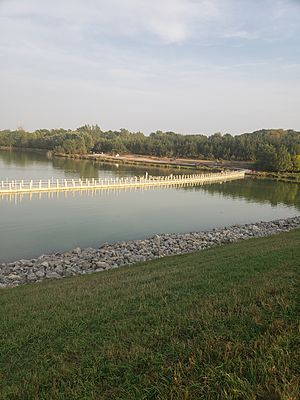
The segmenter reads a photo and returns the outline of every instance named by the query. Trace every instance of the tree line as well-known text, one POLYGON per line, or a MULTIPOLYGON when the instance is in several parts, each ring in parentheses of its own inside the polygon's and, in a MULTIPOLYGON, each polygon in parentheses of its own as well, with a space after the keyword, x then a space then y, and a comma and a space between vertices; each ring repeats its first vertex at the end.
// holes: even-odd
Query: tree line
POLYGON ((14 130, 0 130, 0 146, 23 148, 34 148, 50 150, 56 153, 73 154, 84 154, 92 152, 99 153, 124 154, 128 153, 177 158, 191 158, 215 160, 226 160, 255 161, 257 169, 272 171, 283 171, 300 172, 300 132, 292 130, 274 129, 266 129, 234 136, 229 134, 216 133, 210 136, 199 134, 191 134, 183 135, 172 132, 157 131, 146 136, 141 132, 131 132, 126 129, 103 131, 96 125, 85 125, 75 130, 55 129, 40 129, 33 132, 27 132, 21 128, 14 130))

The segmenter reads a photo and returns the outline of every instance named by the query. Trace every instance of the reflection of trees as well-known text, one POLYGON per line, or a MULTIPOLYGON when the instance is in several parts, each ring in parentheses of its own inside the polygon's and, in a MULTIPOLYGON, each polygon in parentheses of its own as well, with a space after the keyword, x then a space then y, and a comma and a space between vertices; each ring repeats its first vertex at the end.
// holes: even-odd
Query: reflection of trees
POLYGON ((134 176, 145 175, 146 170, 149 174, 156 175, 167 175, 171 173, 171 171, 165 168, 150 168, 131 165, 122 164, 114 163, 108 163, 96 161, 64 158, 59 157, 55 157, 53 160, 53 167, 63 170, 66 174, 71 173, 78 173, 79 176, 83 178, 99 178, 99 171, 107 172, 107 175, 121 177, 134 176))
POLYGON ((53 164, 53 168, 57 169, 62 170, 67 174, 77 175, 82 178, 97 178, 99 170, 92 162, 85 160, 67 159, 69 158, 54 157, 52 161, 53 164))
POLYGON ((40 163, 47 163, 49 162, 49 158, 47 156, 46 152, 40 151, 8 151, 4 150, 6 151, 0 151, 0 160, 6 165, 14 165, 20 167, 27 167, 37 162, 40 163))
MULTIPOLYGON (((64 172, 66 176, 70 175, 83 178, 98 178, 104 175, 111 177, 117 177, 138 176, 145 175, 146 170, 151 175, 161 175, 178 174, 179 171, 166 168, 155 168, 113 163, 107 163, 85 160, 72 159, 57 157, 52 158, 44 152, 34 151, 0 151, 0 160, 6 165, 20 167, 28 167, 31 165, 51 164, 53 168, 64 172)), ((216 183, 200 186, 188 186, 183 189, 197 191, 198 190, 213 194, 220 194, 227 197, 245 199, 250 202, 268 203, 272 205, 284 204, 290 206, 296 206, 300 211, 300 187, 297 183, 277 182, 270 180, 247 179, 243 180, 230 181, 222 184, 216 183)))
POLYGON ((272 205, 284 204, 290 206, 296 206, 296 208, 300 210, 300 187, 298 184, 285 182, 277 182, 270 180, 266 180, 247 179, 243 180, 231 181, 220 184, 220 182, 198 187, 186 188, 188 190, 203 190, 208 193, 213 194, 220 194, 226 197, 230 197, 234 199, 238 198, 245 199, 250 202, 268 203, 272 205))
POLYGON ((172 173, 176 174, 178 171, 165 168, 144 167, 140 166, 117 163, 107 163, 88 160, 75 159, 59 157, 52 157, 45 152, 41 151, 0 151, 0 160, 6 165, 20 167, 30 167, 31 165, 52 163, 53 168, 64 172, 66 175, 71 174, 83 178, 99 178, 99 171, 108 173, 106 175, 121 177, 145 175, 146 171, 151 175, 168 175, 172 173))

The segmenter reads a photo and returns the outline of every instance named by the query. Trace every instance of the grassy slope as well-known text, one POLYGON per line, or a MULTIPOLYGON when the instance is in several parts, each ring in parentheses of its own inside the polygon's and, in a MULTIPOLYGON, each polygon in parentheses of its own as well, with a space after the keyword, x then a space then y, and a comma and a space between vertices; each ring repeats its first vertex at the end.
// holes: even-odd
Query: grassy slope
POLYGON ((290 399, 297 399, 299 387, 297 364, 300 346, 297 325, 299 300, 297 296, 297 272, 300 262, 300 230, 270 238, 241 242, 193 254, 167 258, 103 273, 20 287, 0 291, 0 399, 179 399, 290 399))

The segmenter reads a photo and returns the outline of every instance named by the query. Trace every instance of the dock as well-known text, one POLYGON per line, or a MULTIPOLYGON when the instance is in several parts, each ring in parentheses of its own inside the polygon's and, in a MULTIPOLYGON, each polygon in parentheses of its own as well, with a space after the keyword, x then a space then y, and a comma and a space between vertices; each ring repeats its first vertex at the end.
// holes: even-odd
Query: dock
POLYGON ((153 176, 144 176, 134 177, 78 179, 59 179, 53 178, 45 180, 4 180, 0 181, 0 195, 7 194, 37 193, 48 192, 59 192, 85 190, 109 189, 124 188, 135 188, 169 186, 174 186, 188 184, 201 184, 213 182, 221 182, 229 180, 242 179, 245 177, 245 171, 227 171, 222 173, 197 174, 183 175, 153 176))

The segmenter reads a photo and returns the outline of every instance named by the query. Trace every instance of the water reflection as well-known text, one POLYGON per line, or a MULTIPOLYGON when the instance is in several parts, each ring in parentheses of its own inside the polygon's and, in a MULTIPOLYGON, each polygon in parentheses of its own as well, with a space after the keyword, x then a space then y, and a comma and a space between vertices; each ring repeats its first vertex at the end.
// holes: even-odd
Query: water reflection
POLYGON ((213 183, 200 188, 196 186, 192 188, 186 188, 186 190, 193 190, 195 191, 200 190, 210 194, 219 194, 225 197, 233 199, 243 199, 252 202, 264 204, 269 204, 273 206, 276 206, 281 204, 289 206, 294 206, 300 211, 300 185, 295 183, 281 182, 277 182, 265 179, 263 180, 250 178, 246 178, 243 182, 237 181, 230 181, 225 184, 219 183, 213 183))
POLYGON ((0 150, 0 169, 2 180, 8 177, 10 170, 13 171, 12 179, 31 179, 34 177, 26 175, 26 170, 31 171, 35 170, 35 176, 39 179, 48 178, 54 176, 60 177, 60 176, 77 178, 98 178, 102 176, 116 177, 120 177, 144 175, 146 171, 150 174, 155 176, 160 175, 168 175, 177 170, 167 168, 145 167, 133 165, 128 165, 120 163, 108 163, 90 160, 84 160, 59 157, 52 157, 51 152, 37 151, 8 151, 0 150), (52 176, 48 175, 51 170, 52 176), (38 170, 39 176, 36 173, 38 170))
MULTIPOLYGON (((269 204, 273 206, 281 205, 292 206, 300 210, 300 186, 294 183, 276 182, 269 180, 259 180, 247 178, 241 181, 227 181, 215 183, 186 183, 178 185, 172 187, 173 189, 207 193, 213 196, 217 195, 234 200, 239 199, 245 200, 252 203, 269 204)), ((74 198, 79 195, 82 198, 86 197, 105 196, 115 196, 122 192, 141 192, 162 190, 166 189, 170 189, 170 185, 155 187, 137 187, 96 189, 68 191, 34 193, 0 194, 0 198, 1 202, 5 201, 20 204, 23 199, 36 200, 69 198, 74 198)))
POLYGON ((80 198, 91 197, 115 196, 123 192, 143 192, 156 190, 160 190, 166 188, 170 188, 170 186, 161 186, 156 188, 152 187, 141 187, 113 188, 111 187, 106 189, 100 188, 85 190, 87 189, 82 189, 67 191, 61 191, 39 192, 24 193, 8 194, 0 194, 0 199, 2 202, 6 202, 18 204, 21 204, 23 200, 47 200, 64 199, 80 197, 80 198))
MULTIPOLYGON (((172 173, 178 173, 178 170, 163 168, 151 168, 114 163, 108 163, 85 160, 71 159, 59 157, 53 157, 49 152, 43 151, 0 151, 0 178, 4 179, 9 176, 12 179, 39 179, 55 177, 60 178, 86 178, 90 179, 94 178, 129 177, 144 175, 146 171, 153 176, 164 175, 168 175, 172 173)), ((232 181, 228 182, 224 185, 216 183, 201 185, 185 185, 185 190, 189 190, 195 191, 199 190, 211 194, 219 194, 225 197, 233 199, 243 199, 249 202, 256 202, 262 204, 269 204, 273 206, 281 204, 289 206, 295 206, 299 211, 300 207, 300 186, 294 183, 278 182, 267 180, 245 179, 243 182, 239 181, 232 181)), ((10 201, 18 201, 27 194, 19 195, 10 195, 10 201), (15 200, 15 196, 20 199, 15 200)), ((44 193, 39 195, 35 194, 29 195, 42 199, 49 194, 44 193)), ((89 194, 81 191, 80 196, 89 194)), ((59 193, 52 193, 58 199, 59 193)), ((123 189, 115 189, 112 193, 116 192, 123 189)), ((78 195, 78 192, 74 192, 72 196, 78 195)), ((64 193, 61 195, 68 195, 71 193, 64 193)), ((4 199, 3 194, 0 199, 4 199)))
POLYGON ((37 150, 35 151, 22 151, 15 149, 17 150, 0 150, 0 160, 5 166, 9 166, 26 167, 39 163, 48 163, 52 158, 49 152, 37 150))
POLYGON ((82 189, 78 188, 67 191, 54 191, 56 190, 45 192, 32 192, 0 194, 0 200, 4 201, 13 202, 17 204, 22 202, 23 199, 28 199, 30 200, 35 199, 39 200, 50 199, 56 199, 80 196, 81 197, 88 196, 95 197, 93 196, 113 195, 117 195, 122 192, 142 192, 160 190, 173 188, 174 189, 180 189, 190 187, 196 187, 205 186, 213 183, 202 183, 204 182, 192 183, 186 182, 184 183, 177 183, 173 185, 165 184, 167 185, 162 184, 157 187, 154 182, 153 185, 145 186, 129 187, 131 186, 123 187, 115 187, 111 186, 106 188, 100 188, 82 189))
MULTIPOLYGON (((244 179, 221 184, 215 183, 193 186, 158 188, 134 188, 107 190, 97 190, 25 194, 0 197, 0 262, 24 258, 30 258, 55 251, 63 251, 77 247, 97 247, 101 243, 145 238, 161 232, 183 232, 204 230, 224 226, 289 217, 299 214, 300 206, 300 187, 296 184, 264 180, 244 179)), ((109 164, 60 158, 51 159, 47 154, 39 152, 0 152, 0 179, 48 179, 53 176, 58 179, 71 178, 109 178, 142 175, 147 171, 152 175, 171 174, 173 170, 154 168, 142 168, 136 166, 109 164)))

